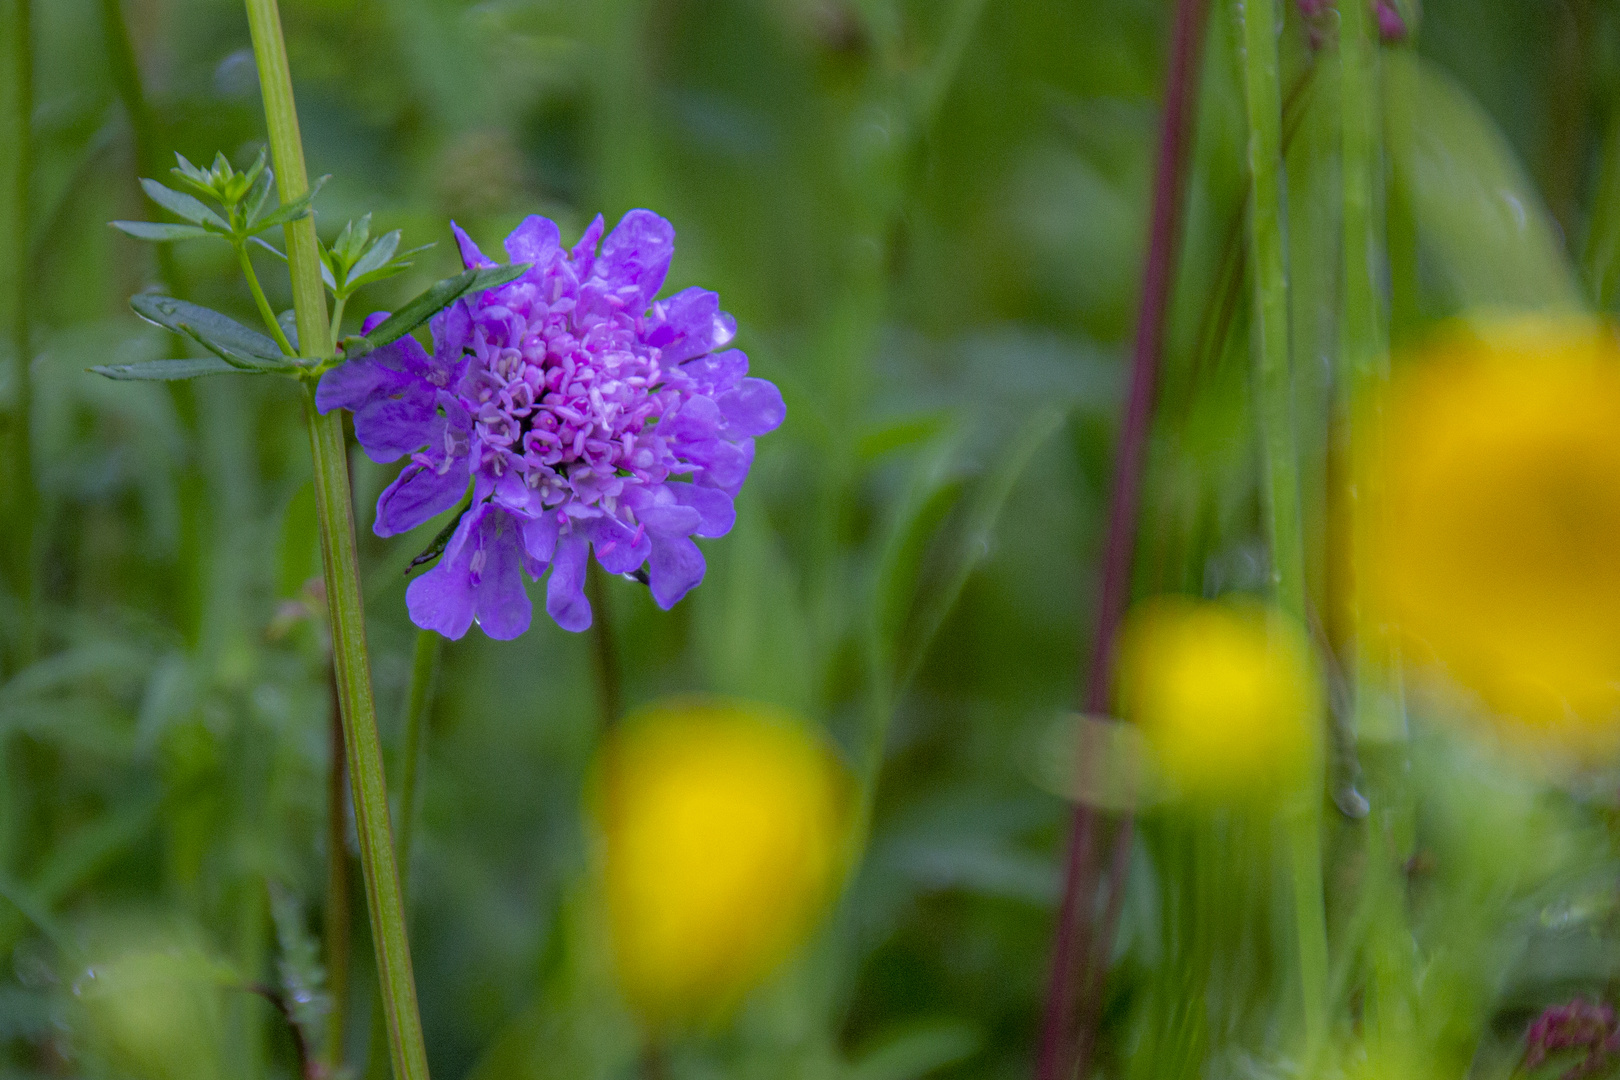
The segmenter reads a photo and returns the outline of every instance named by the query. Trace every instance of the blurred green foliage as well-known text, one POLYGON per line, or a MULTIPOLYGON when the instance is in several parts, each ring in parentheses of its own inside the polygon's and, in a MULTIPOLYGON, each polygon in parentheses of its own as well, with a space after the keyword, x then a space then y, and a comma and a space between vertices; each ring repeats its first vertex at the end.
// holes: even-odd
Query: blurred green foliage
MULTIPOLYGON (((594 213, 653 207, 679 230, 671 285, 719 291, 756 372, 782 386, 790 418, 761 448, 732 536, 706 545, 706 583, 668 615, 629 581, 607 582, 627 706, 690 690, 767 700, 822 723, 875 792, 870 849, 818 941, 726 1027, 672 1047, 676 1077, 1018 1077, 1031 1067, 1067 806, 1035 786, 1030 760, 1054 716, 1070 706, 1089 628, 1111 446, 1140 274, 1169 4, 1138 0, 282 0, 311 173, 334 175, 316 203, 323 240, 369 212, 374 234, 439 245, 348 309, 351 326, 456 270, 449 217, 489 247, 529 212, 555 217, 570 241, 594 213)), ((167 355, 175 344, 128 312, 127 296, 153 285, 252 321, 251 301, 224 245, 142 246, 104 223, 152 217, 137 177, 165 177, 173 154, 250 166, 264 141, 246 20, 231 0, 34 0, 31 231, 3 236, 4 318, 26 297, 31 356, 7 355, 0 401, 15 418, 18 360, 30 363, 37 520, 0 522, 9 551, 37 536, 39 660, 26 655, 27 599, 0 596, 0 1076, 268 1077, 294 1074, 295 1045, 271 1001, 242 989, 303 965, 323 894, 329 705, 308 460, 295 390, 276 381, 209 379, 169 386, 112 384, 83 369, 167 355)), ((628 1076, 637 1039, 607 979, 579 797, 599 724, 590 643, 540 619, 520 641, 451 643, 431 715, 411 894, 416 968, 432 1065, 440 1076, 510 1080, 628 1076)), ((1611 0, 1428 0, 1412 46, 1385 52, 1393 316, 1398 339, 1466 306, 1576 304, 1605 292, 1618 112, 1620 32, 1611 0)), ((1446 1075, 1508 1075, 1524 1018, 1545 1003, 1616 982, 1616 880, 1607 793, 1519 781, 1440 736, 1421 737, 1409 773, 1369 752, 1367 776, 1388 781, 1418 944, 1389 938, 1359 907, 1371 829, 1342 815, 1330 823, 1329 907, 1344 1002, 1371 1000, 1357 971, 1426 969, 1401 1021, 1446 1075)), ((1213 4, 1185 231, 1139 548, 1137 591, 1258 591, 1264 580, 1248 370, 1243 109, 1231 5, 1213 4)), ((1119 1076, 1267 1076, 1294 1000, 1280 843, 1254 821, 1148 819, 1141 830, 1104 1017, 1104 1064, 1119 1076)), ((1336 77, 1291 7, 1283 34, 1294 339, 1314 594, 1324 594, 1338 261, 1336 77)), ((402 538, 360 537, 384 737, 397 739, 412 647, 401 571, 438 528, 402 538)), ((364 1069, 372 979, 359 898, 348 1061, 364 1069)), ((352 458, 361 521, 393 470, 352 458)), ((275 308, 291 304, 274 262, 263 262, 275 308)), ((6 0, 7 56, 15 56, 17 0, 6 0)))

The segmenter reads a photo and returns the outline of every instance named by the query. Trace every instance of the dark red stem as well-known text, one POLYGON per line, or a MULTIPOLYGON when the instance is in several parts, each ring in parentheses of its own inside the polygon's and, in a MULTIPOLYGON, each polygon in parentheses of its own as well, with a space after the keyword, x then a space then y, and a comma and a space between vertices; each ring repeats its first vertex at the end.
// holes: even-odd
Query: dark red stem
MULTIPOLYGON (((1178 0, 1172 31, 1163 119, 1158 149, 1150 233, 1128 397, 1115 466, 1094 641, 1086 672, 1085 710, 1093 714, 1108 709, 1115 635, 1128 601, 1142 476, 1171 287, 1191 138, 1206 0, 1178 0)), ((1075 1041, 1070 1021, 1074 1013, 1077 960, 1090 952, 1097 968, 1106 963, 1110 943, 1101 939, 1094 948, 1082 948, 1081 906, 1096 893, 1092 882, 1092 850, 1096 826, 1093 808, 1080 801, 1075 808, 1068 849, 1064 892, 1056 931, 1037 1073, 1039 1080, 1067 1080, 1073 1069, 1075 1041)), ((1089 1052, 1090 1032, 1082 1032, 1079 1042, 1080 1054, 1089 1052)), ((1130 825, 1126 821, 1116 841, 1128 839, 1130 825)), ((1089 989, 1094 979, 1084 971, 1079 981, 1089 989)), ((1115 855, 1116 872, 1123 873, 1124 861, 1115 855)), ((1114 918, 1105 917, 1108 938, 1114 918)))

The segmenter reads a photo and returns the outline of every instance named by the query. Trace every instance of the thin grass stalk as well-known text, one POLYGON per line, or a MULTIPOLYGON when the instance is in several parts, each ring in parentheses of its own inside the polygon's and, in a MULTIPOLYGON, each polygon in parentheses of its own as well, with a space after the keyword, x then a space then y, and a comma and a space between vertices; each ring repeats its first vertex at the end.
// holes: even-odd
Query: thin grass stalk
POLYGON ((331 1004, 324 1047, 325 1064, 334 1072, 343 1065, 345 1057, 345 1036, 350 1008, 350 962, 352 938, 351 902, 351 876, 347 835, 348 785, 340 698, 335 668, 329 668, 332 712, 329 723, 329 753, 327 799, 327 878, 323 919, 324 961, 331 1004))
MULTIPOLYGON (((442 656, 444 639, 435 631, 419 630, 415 640, 411 673, 402 719, 403 737, 398 765, 398 825, 396 837, 396 852, 402 904, 409 913, 410 877, 421 765, 433 695, 442 656)), ((370 1047, 366 1073, 367 1080, 386 1080, 389 1074, 388 1059, 378 1051, 388 1037, 382 1009, 372 1011, 370 1047)))
MULTIPOLYGON (((303 398, 310 435, 321 547, 348 768, 380 986, 380 1004, 386 1016, 394 1074, 400 1080, 427 1080, 429 1075, 410 956, 406 923, 391 834, 385 776, 367 652, 345 441, 340 414, 318 415, 311 385, 306 384, 303 398)), ((280 198, 288 203, 308 193, 308 183, 289 70, 276 0, 246 0, 280 198)), ((307 217, 286 225, 285 234, 300 345, 304 357, 328 357, 333 351, 313 218, 307 217)))
MULTIPOLYGON (((1254 348, 1256 393, 1262 445, 1262 501, 1271 557, 1271 582, 1278 607, 1301 626, 1307 626, 1303 524, 1290 357, 1289 296, 1283 197, 1282 114, 1275 0, 1234 0, 1241 23, 1251 185, 1250 242, 1255 288, 1254 348)), ((1319 764, 1300 807, 1288 815, 1287 830, 1293 865, 1293 893, 1308 1061, 1327 1036, 1328 959, 1320 841, 1321 781, 1319 764)))
MULTIPOLYGON (((1151 227, 1129 390, 1115 466, 1094 637, 1086 671, 1085 711, 1098 714, 1108 710, 1115 635, 1128 601, 1144 463, 1158 379, 1195 114, 1198 67, 1202 46, 1206 0, 1178 0, 1171 38, 1164 111, 1157 157, 1151 227)), ((1097 822, 1093 807, 1079 801, 1071 823, 1064 882, 1045 1007, 1037 1073, 1039 1080, 1057 1080, 1072 1074, 1076 1060, 1083 1075, 1095 1015, 1088 1012, 1077 1045, 1071 1032, 1079 957, 1099 957, 1089 967, 1106 961, 1106 944, 1091 950, 1079 912, 1094 894, 1091 863, 1097 822)), ((1131 830, 1128 817, 1120 826, 1115 841, 1129 847, 1131 830)), ((1090 971, 1078 973, 1084 986, 1091 981, 1090 971)))
POLYGON ((32 0, 14 0, 11 32, 13 89, 11 94, 13 143, 7 148, 12 167, 11 213, 13 318, 9 329, 14 364, 12 416, 7 431, 6 456, 11 492, 8 520, 15 523, 9 576, 18 605, 18 630, 12 657, 14 671, 30 664, 38 652, 38 629, 36 556, 39 508, 32 463, 32 338, 31 315, 33 275, 30 268, 33 80, 32 0))

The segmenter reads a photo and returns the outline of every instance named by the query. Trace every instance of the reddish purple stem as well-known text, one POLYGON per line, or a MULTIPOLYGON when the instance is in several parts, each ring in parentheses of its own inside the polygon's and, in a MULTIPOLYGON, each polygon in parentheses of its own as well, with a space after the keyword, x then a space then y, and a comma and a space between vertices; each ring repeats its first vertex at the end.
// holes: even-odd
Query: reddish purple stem
MULTIPOLYGON (((1094 642, 1087 669, 1085 710, 1093 714, 1108 709, 1115 635, 1128 601, 1142 475, 1171 286, 1190 146, 1206 0, 1177 0, 1155 177, 1150 234, 1127 404, 1115 467, 1094 642)), ((1091 879, 1096 816, 1091 807, 1080 801, 1075 808, 1067 855, 1064 891, 1056 933, 1037 1073, 1039 1080, 1066 1080, 1090 1053, 1090 1030, 1072 1033, 1077 975, 1089 1001, 1099 989, 1118 912, 1112 897, 1097 941, 1093 944, 1080 916, 1081 905, 1096 894, 1091 879), (1087 957, 1086 970, 1077 972, 1080 958, 1087 957)), ((1127 817, 1116 831, 1113 873, 1123 875, 1131 825, 1127 817)), ((1093 1025, 1095 1012, 1088 1004, 1084 1011, 1085 1029, 1093 1025)))

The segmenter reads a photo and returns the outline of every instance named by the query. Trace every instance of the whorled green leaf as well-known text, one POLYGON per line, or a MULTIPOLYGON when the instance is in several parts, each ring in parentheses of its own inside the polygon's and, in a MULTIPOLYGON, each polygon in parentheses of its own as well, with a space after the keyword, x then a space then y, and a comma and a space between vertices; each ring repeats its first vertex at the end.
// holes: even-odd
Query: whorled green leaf
POLYGON ((1408 51, 1385 53, 1386 147, 1394 165, 1396 181, 1407 195, 1423 250, 1432 256, 1460 308, 1580 308, 1583 298, 1554 222, 1503 135, 1478 103, 1438 67, 1408 51))
POLYGON ((138 221, 113 221, 108 224, 134 238, 156 242, 166 242, 210 237, 218 234, 199 225, 148 222, 138 221))
POLYGON ((245 326, 219 312, 166 295, 145 293, 131 297, 131 306, 141 317, 166 329, 193 337, 213 351, 224 351, 235 356, 247 358, 247 365, 253 367, 286 367, 287 362, 278 345, 269 337, 245 326))
POLYGON ((474 269, 441 281, 413 299, 386 319, 368 335, 347 337, 343 343, 345 356, 351 359, 363 355, 403 337, 464 295, 484 291, 513 281, 529 269, 529 263, 474 269))
POLYGON ((246 229, 249 234, 266 231, 274 227, 284 225, 309 215, 312 211, 312 202, 330 176, 322 176, 313 182, 309 191, 303 196, 293 202, 281 205, 275 210, 261 217, 250 219, 246 229))
POLYGON ((230 364, 218 357, 213 355, 207 357, 159 360, 122 364, 94 366, 87 371, 112 379, 123 381, 171 381, 189 379, 201 376, 241 372, 243 369, 230 364))
POLYGON ((196 224, 225 235, 231 232, 229 224, 215 212, 195 197, 168 188, 154 180, 142 178, 141 185, 152 200, 176 215, 196 224))

